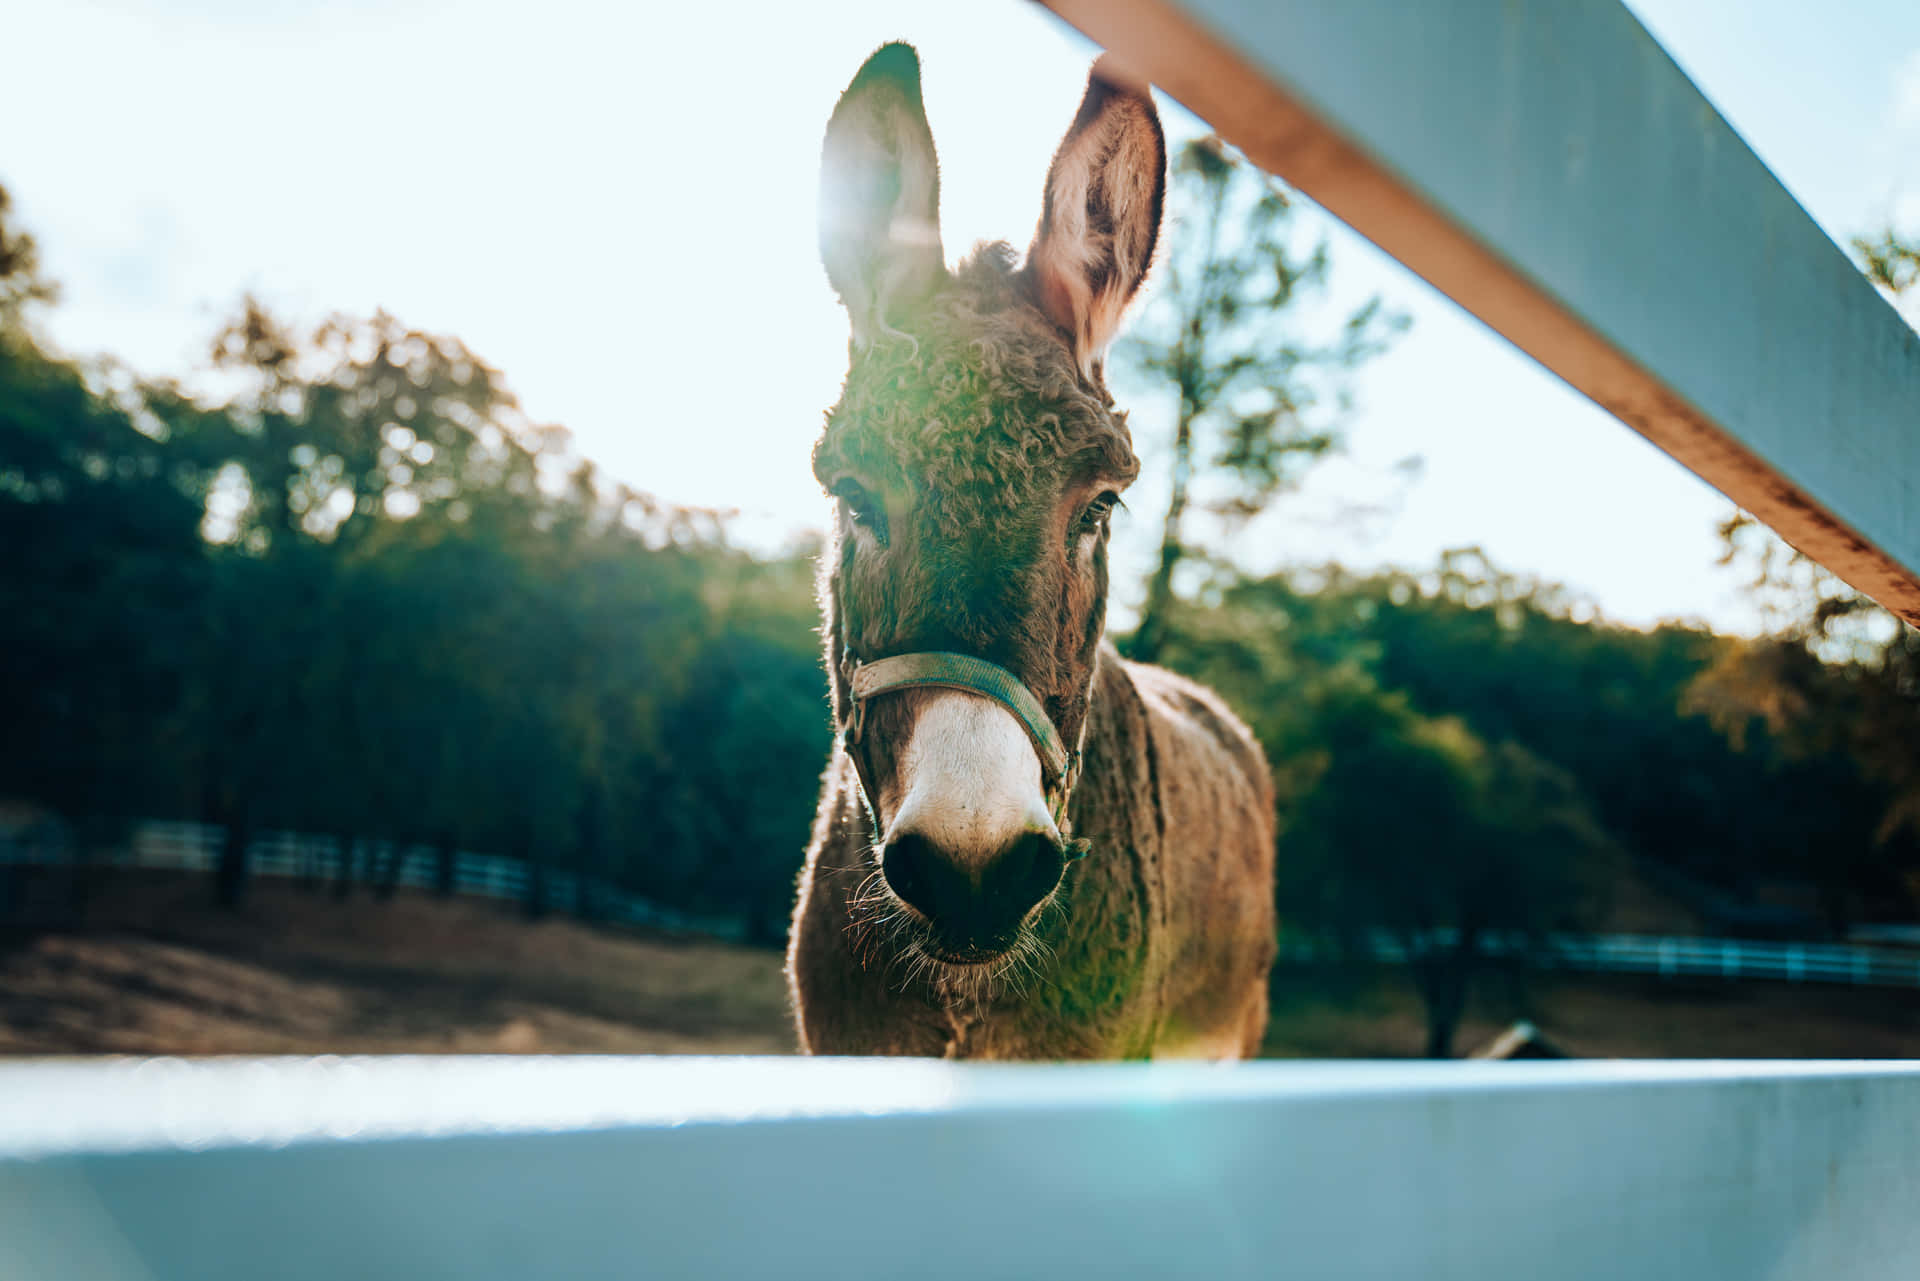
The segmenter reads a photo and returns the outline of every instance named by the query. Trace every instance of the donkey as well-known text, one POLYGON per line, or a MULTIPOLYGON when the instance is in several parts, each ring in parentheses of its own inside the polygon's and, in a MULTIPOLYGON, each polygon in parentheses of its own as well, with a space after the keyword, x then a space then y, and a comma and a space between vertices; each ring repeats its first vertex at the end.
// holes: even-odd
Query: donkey
POLYGON ((1038 233, 1023 265, 1005 243, 985 244, 949 272, 938 228, 938 171, 913 48, 890 43, 868 59, 835 106, 823 144, 820 248, 826 271, 851 320, 850 372, 813 451, 813 473, 835 503, 834 529, 820 565, 823 629, 838 741, 828 766, 791 932, 788 972, 803 1049, 816 1053, 1039 1059, 1251 1055, 1263 1037, 1274 943, 1274 798, 1265 757, 1247 729, 1214 694, 1165 670, 1124 661, 1104 638, 1110 514, 1139 469, 1125 421, 1104 385, 1103 355, 1152 260, 1165 196, 1166 145, 1150 95, 1099 62, 1047 176, 1038 233))

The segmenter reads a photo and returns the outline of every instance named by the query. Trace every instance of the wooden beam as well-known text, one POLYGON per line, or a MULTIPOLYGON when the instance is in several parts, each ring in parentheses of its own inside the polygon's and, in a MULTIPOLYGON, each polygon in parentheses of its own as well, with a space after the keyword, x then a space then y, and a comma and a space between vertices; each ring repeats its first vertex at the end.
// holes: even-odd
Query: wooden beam
MULTIPOLYGON (((1287 180, 1829 569, 1909 622, 1920 624, 1920 338, 1869 285, 1618 0, 1447 0, 1443 3, 1299 0, 1046 0, 1054 11, 1195 112, 1262 166, 1287 180)), ((1634 519, 1635 495, 1619 495, 1618 520, 1634 519)), ((1473 398, 1477 387, 1435 387, 1434 395, 1473 398)))

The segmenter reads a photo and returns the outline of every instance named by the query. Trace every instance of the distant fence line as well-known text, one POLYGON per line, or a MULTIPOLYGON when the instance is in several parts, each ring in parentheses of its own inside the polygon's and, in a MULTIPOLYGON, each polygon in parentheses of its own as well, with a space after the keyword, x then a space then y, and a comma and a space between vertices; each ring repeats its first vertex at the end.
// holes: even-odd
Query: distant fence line
MULTIPOLYGON (((587 906, 598 920, 699 933, 733 942, 746 937, 745 923, 737 919, 694 915, 662 906, 601 880, 557 869, 545 869, 545 903, 559 911, 587 906)), ((211 872, 216 866, 225 831, 217 825, 172 821, 136 822, 126 846, 97 855, 90 861, 96 866, 211 872)), ((252 876, 322 879, 339 871, 339 861, 352 855, 333 838, 287 831, 262 832, 249 844, 249 869, 252 876)), ((452 888, 456 894, 524 902, 530 890, 531 868, 522 859, 460 851, 454 857, 452 888)), ((399 860, 398 865, 372 879, 397 886, 431 891, 440 885, 439 852, 413 843, 381 856, 363 855, 369 868, 380 867, 385 856, 399 860)), ((0 832, 0 863, 68 864, 74 861, 65 842, 9 840, 0 832)))
MULTIPOLYGON (((1831 983, 1920 989, 1920 951, 1841 944, 1622 934, 1554 934, 1534 941, 1508 934, 1490 934, 1480 943, 1483 956, 1523 962, 1538 968, 1577 972, 1831 983)), ((595 919, 696 933, 734 942, 745 937, 745 924, 739 919, 693 915, 664 907, 599 880, 560 870, 546 870, 545 899, 557 911, 589 905, 595 919)), ((135 825, 127 847, 96 857, 96 865, 212 872, 225 834, 217 825, 149 820, 135 825)), ((321 879, 338 871, 339 843, 331 837, 270 830, 250 844, 250 870, 256 876, 321 879)), ((520 859, 460 851, 453 862, 454 893, 521 902, 529 895, 530 866, 520 859)), ((1282 938, 1279 960, 1297 964, 1324 962, 1355 953, 1377 962, 1404 963, 1413 958, 1403 937, 1376 929, 1344 950, 1314 939, 1282 938)), ((377 879, 407 888, 433 890, 439 885, 439 853, 415 844, 393 852, 400 864, 377 879)), ((64 864, 72 860, 65 843, 10 841, 0 834, 0 863, 64 864)), ((1414 942, 1413 952, 1455 941, 1448 931, 1438 931, 1414 942)))
MULTIPOLYGON (((1497 959, 1519 960, 1538 968, 1578 972, 1834 983, 1862 986, 1920 988, 1920 952, 1839 944, 1623 934, 1552 934, 1534 941, 1497 933, 1481 941, 1481 954, 1497 959)), ((1411 950, 1402 939, 1383 930, 1366 934, 1352 950, 1376 961, 1405 962, 1424 949, 1418 941, 1411 950)), ((1303 964, 1340 956, 1340 950, 1312 940, 1282 939, 1281 959, 1303 964)), ((1444 946, 1454 941, 1448 931, 1436 931, 1427 942, 1444 946)))

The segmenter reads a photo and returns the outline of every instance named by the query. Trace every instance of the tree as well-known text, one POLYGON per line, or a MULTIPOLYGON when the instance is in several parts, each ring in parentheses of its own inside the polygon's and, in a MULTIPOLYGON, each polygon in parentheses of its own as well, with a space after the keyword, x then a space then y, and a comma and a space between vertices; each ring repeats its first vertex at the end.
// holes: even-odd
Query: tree
POLYGON ((51 303, 57 296, 57 287, 41 273, 37 242, 13 220, 11 193, 0 183, 0 331, 20 332, 24 327, 29 308, 36 304, 51 303))
POLYGON ((91 381, 112 371, 90 370, 47 353, 32 334, 32 309, 56 294, 39 274, 33 240, 11 223, 7 193, 0 188, 0 547, 0 704, 6 707, 7 732, 0 736, 0 778, 65 815, 75 828, 133 812, 132 807, 167 792, 152 759, 173 747, 183 674, 191 659, 189 619, 205 588, 205 563, 197 533, 203 476, 121 401, 96 390, 91 381))
POLYGON ((1141 661, 1156 661, 1164 645, 1177 568, 1194 549, 1188 530, 1188 507, 1200 466, 1222 482, 1212 510, 1231 522, 1256 515, 1309 464, 1339 446, 1338 418, 1348 402, 1344 376, 1380 352, 1407 321, 1371 300, 1347 317, 1331 338, 1311 339, 1295 305, 1326 286, 1330 263, 1324 242, 1302 256, 1293 246, 1292 197, 1278 181, 1263 174, 1217 137, 1208 136, 1182 146, 1173 162, 1172 208, 1179 231, 1164 264, 1160 289, 1118 354, 1143 379, 1170 384, 1177 394, 1171 455, 1172 483, 1158 554, 1129 652, 1141 661))
MULTIPOLYGON (((1755 897, 1759 884, 1811 888, 1830 901, 1904 902, 1898 873, 1920 850, 1904 836, 1877 847, 1872 837, 1883 792, 1843 751, 1789 752, 1761 725, 1737 751, 1708 721, 1682 712, 1682 696, 1739 641, 1676 624, 1645 630, 1608 624, 1561 588, 1503 572, 1475 549, 1458 549, 1430 569, 1355 575, 1336 566, 1300 567, 1255 580, 1218 566, 1194 597, 1175 602, 1163 662, 1218 689, 1257 732, 1274 771, 1282 827, 1281 900, 1286 927, 1328 933, 1499 917, 1505 933, 1539 909, 1535 934, 1608 903, 1588 888, 1640 877, 1727 932, 1805 933, 1815 922, 1796 906, 1755 897), (1423 840, 1426 833, 1487 829, 1511 834, 1534 824, 1561 836, 1531 838, 1540 866, 1504 856, 1492 864, 1501 874, 1483 886, 1471 875, 1479 845, 1423 840), (1413 780, 1447 779, 1446 785, 1366 788, 1355 783, 1367 761, 1389 760, 1413 780), (1397 867, 1393 831, 1422 837, 1414 853, 1433 862, 1397 867), (1353 843, 1353 867, 1335 862, 1341 849, 1321 838, 1338 826, 1353 843), (1461 886, 1502 901, 1495 908, 1470 907, 1461 886), (1402 886, 1410 897, 1386 902, 1386 884, 1402 886)), ((1429 941, 1409 948, 1424 968, 1412 977, 1442 1015, 1480 960, 1435 950, 1429 941)), ((1802 667, 1825 670, 1801 650, 1802 667)))
POLYGON ((1891 228, 1885 228, 1877 238, 1856 237, 1851 240, 1851 246, 1860 256, 1865 273, 1879 287, 1897 296, 1920 283, 1920 244, 1904 238, 1891 228))
MULTIPOLYGON (((1447 1057, 1475 975, 1485 967, 1492 944, 1538 944, 1550 931, 1579 923, 1597 902, 1600 877, 1619 862, 1616 848, 1572 774, 1505 732, 1486 731, 1462 710, 1440 712, 1381 679, 1404 640, 1393 614, 1422 600, 1409 575, 1357 579, 1327 568, 1251 580, 1221 570, 1194 602, 1178 602, 1170 614, 1165 662, 1221 690, 1254 728, 1273 768, 1281 820, 1276 893, 1283 927, 1365 952, 1382 930, 1399 944, 1428 1014, 1428 1053, 1447 1057)), ((1480 603, 1459 609, 1499 632, 1498 611, 1515 624, 1527 595, 1511 584, 1493 589, 1463 557, 1433 576, 1436 595, 1448 582, 1480 603)), ((1497 669, 1502 660, 1483 633, 1463 661, 1497 669)), ((1445 649, 1435 626, 1413 647, 1445 649)))
POLYGON ((439 884, 452 888, 456 848, 514 852, 535 864, 527 907, 545 909, 545 869, 563 869, 651 894, 668 906, 747 917, 762 939, 782 933, 827 740, 809 553, 761 559, 728 547, 722 520, 610 482, 573 454, 565 433, 528 420, 497 373, 454 338, 416 331, 383 314, 294 327, 247 299, 211 347, 225 399, 213 402, 98 361, 77 364, 49 355, 30 333, 35 310, 55 295, 0 194, 0 540, 10 553, 0 560, 0 791, 57 810, 72 831, 110 833, 100 818, 198 818, 226 829, 212 885, 222 903, 245 903, 253 837, 271 827, 339 836, 338 891, 351 889, 355 864, 388 894, 399 876, 398 852, 429 842, 439 849, 439 884))
POLYGON ((384 849, 414 832, 417 732, 433 680, 421 671, 436 659, 411 607, 411 593, 379 571, 381 558, 470 520, 478 507, 531 527, 538 506, 537 475, 547 436, 524 420, 496 374, 456 341, 407 329, 383 314, 364 321, 336 317, 299 336, 250 298, 214 342, 213 362, 239 390, 219 405, 202 405, 160 388, 146 401, 161 422, 194 426, 190 441, 211 481, 203 523, 217 586, 203 619, 202 658, 194 683, 204 817, 227 832, 215 879, 219 901, 235 907, 246 892, 249 841, 268 811, 303 816, 325 809, 333 825, 381 840, 384 849))
MULTIPOLYGON (((1861 890, 1898 886, 1902 916, 1920 909, 1920 631, 1887 612, 1784 542, 1745 512, 1735 511, 1722 525, 1723 563, 1739 569, 1765 620, 1766 633, 1753 641, 1731 643, 1688 690, 1688 708, 1707 717, 1739 749, 1755 743, 1757 729, 1795 760, 1843 753, 1881 792, 1871 843, 1828 843, 1817 862, 1829 922, 1837 929, 1854 913, 1861 890)), ((1856 238, 1852 243, 1873 283, 1896 297, 1920 286, 1920 248, 1889 230, 1875 240, 1856 238)))
POLYGON ((1757 638, 1726 641, 1717 660, 1688 687, 1685 708, 1706 718, 1737 751, 1776 750, 1793 762, 1845 757, 1873 790, 1853 803, 1867 819, 1868 832, 1852 840, 1824 839, 1810 853, 1805 872, 1818 886, 1830 929, 1840 930, 1872 900, 1885 899, 1902 918, 1920 909, 1920 630, 1898 620, 1783 543, 1744 513, 1737 513, 1722 526, 1726 563, 1747 568, 1751 590, 1768 604, 1769 630, 1757 638))
POLYGON ((1589 870, 1609 845, 1572 778, 1511 741, 1489 746, 1458 719, 1422 716, 1402 694, 1381 689, 1355 670, 1336 672, 1307 695, 1314 755, 1292 799, 1279 847, 1279 907, 1292 928, 1357 944, 1384 930, 1399 943, 1428 1014, 1427 1055, 1448 1058, 1473 979, 1494 940, 1539 942, 1550 930, 1576 923, 1590 895, 1589 870))
POLYGON ((704 908, 743 913, 750 941, 781 942, 793 909, 794 872, 815 799, 812 788, 824 767, 831 732, 820 671, 816 634, 793 624, 816 610, 813 556, 804 552, 769 564, 747 560, 713 567, 707 579, 715 610, 715 631, 691 665, 689 685, 676 703, 669 731, 672 740, 690 747, 680 778, 684 789, 678 806, 703 853, 692 875, 694 892, 704 908))

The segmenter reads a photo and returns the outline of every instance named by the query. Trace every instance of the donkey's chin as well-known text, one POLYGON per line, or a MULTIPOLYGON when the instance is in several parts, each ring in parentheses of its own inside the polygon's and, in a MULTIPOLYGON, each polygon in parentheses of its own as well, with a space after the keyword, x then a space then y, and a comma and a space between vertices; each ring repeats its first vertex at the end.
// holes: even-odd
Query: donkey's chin
POLYGON ((930 937, 909 943, 905 969, 909 983, 918 978, 937 1001, 950 1006, 989 1002, 1003 995, 1024 996, 1033 985, 1046 983, 1051 950, 1031 929, 1024 926, 1003 946, 954 948, 930 937))
POLYGON ((942 1003, 953 1005, 985 1002, 1006 994, 1021 996, 1036 986, 1048 983, 1053 950, 1039 932, 1049 916, 1062 910, 1055 895, 1030 910, 1019 924, 1000 938, 959 942, 946 938, 926 916, 889 892, 869 883, 869 894, 858 897, 852 905, 852 939, 864 965, 881 969, 891 987, 903 991, 917 986, 942 1003))
POLYGON ((1018 934, 1003 943, 985 946, 979 945, 954 946, 937 941, 922 944, 922 948, 938 964, 958 970, 969 970, 997 965, 1010 955, 1018 943, 1018 934))

